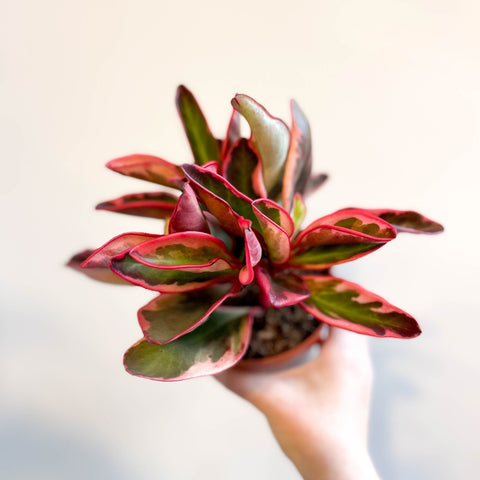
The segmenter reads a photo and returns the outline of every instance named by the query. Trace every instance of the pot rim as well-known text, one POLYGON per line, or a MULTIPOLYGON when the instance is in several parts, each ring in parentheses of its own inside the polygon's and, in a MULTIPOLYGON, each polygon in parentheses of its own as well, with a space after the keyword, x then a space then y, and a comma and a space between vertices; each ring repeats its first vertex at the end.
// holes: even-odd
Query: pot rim
POLYGON ((252 370, 261 369, 267 369, 279 367, 284 365, 291 361, 303 353, 316 343, 322 344, 323 340, 321 335, 322 331, 325 327, 326 323, 320 323, 320 325, 307 337, 300 343, 293 348, 280 353, 266 357, 260 358, 250 358, 246 359, 242 358, 237 364, 236 367, 252 370))

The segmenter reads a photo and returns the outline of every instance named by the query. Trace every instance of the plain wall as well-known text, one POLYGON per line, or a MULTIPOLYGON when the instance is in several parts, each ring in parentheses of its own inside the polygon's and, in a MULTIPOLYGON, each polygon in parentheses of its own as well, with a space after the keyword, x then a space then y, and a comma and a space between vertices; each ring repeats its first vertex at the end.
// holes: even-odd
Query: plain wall
POLYGON ((121 362, 123 351, 141 336, 135 311, 152 297, 152 292, 97 284, 63 266, 73 252, 97 246, 122 231, 161 231, 157 221, 93 211, 95 203, 130 192, 155 190, 155 186, 110 173, 102 165, 110 159, 135 152, 155 154, 180 164, 192 159, 174 105, 175 87, 184 82, 197 96, 216 135, 222 136, 230 114, 230 100, 236 92, 248 93, 289 122, 288 100, 293 96, 308 115, 313 131, 315 169, 329 173, 330 180, 309 202, 309 220, 345 206, 414 208, 446 225, 443 236, 403 236, 372 255, 337 268, 335 273, 364 285, 414 315, 423 327, 423 336, 411 341, 371 339, 377 377, 372 412, 371 451, 382 478, 393 480, 474 478, 480 467, 478 446, 480 387, 478 282, 479 266, 478 186, 480 150, 480 8, 478 2, 435 0, 251 1, 118 1, 3 0, 0 18, 0 195, 2 210, 0 281, 0 472, 7 479, 169 479, 298 479, 298 474, 276 445, 261 414, 209 378, 167 385, 126 375, 121 362))

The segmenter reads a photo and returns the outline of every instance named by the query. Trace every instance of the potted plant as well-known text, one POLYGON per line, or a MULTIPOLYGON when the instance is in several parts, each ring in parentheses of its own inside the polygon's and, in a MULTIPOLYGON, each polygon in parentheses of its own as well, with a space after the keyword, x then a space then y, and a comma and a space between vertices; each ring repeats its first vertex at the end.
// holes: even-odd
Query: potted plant
POLYGON ((191 92, 182 85, 177 89, 176 104, 193 153, 194 163, 180 166, 150 155, 131 155, 110 161, 106 166, 116 172, 162 185, 170 190, 131 194, 99 204, 98 209, 165 220, 163 233, 123 233, 95 250, 86 250, 71 258, 69 265, 100 281, 136 285, 160 293, 138 311, 138 320, 144 336, 125 353, 124 366, 133 375, 164 381, 176 381, 220 372, 244 360, 244 365, 261 364, 287 360, 317 339, 319 325, 326 324, 373 336, 411 338, 421 334, 417 322, 408 314, 358 285, 331 275, 330 267, 367 255, 394 239, 398 232, 435 233, 442 231, 441 225, 415 212, 381 209, 346 208, 320 218, 304 228, 302 224, 306 211, 304 197, 320 186, 327 177, 323 174, 312 174, 311 135, 308 121, 297 103, 291 102, 292 123, 291 129, 248 95, 236 95, 232 101, 233 110, 224 140, 218 140, 212 135, 204 116, 191 92), (245 118, 251 129, 250 138, 241 138, 240 115, 245 118))

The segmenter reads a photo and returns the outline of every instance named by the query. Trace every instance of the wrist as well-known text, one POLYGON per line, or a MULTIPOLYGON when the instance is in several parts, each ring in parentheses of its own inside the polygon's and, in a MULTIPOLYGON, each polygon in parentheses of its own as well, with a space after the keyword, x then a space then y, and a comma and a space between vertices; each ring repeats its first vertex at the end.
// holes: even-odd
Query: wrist
POLYGON ((282 416, 278 419, 275 415, 267 417, 274 435, 285 454, 292 462, 305 480, 380 480, 368 452, 366 435, 361 434, 357 429, 351 428, 347 430, 344 425, 340 426, 337 422, 335 429, 331 424, 323 428, 319 427, 320 423, 315 421, 304 423, 298 418, 286 418, 282 416))
POLYGON ((287 454, 302 476, 304 480, 379 480, 379 478, 370 456, 366 450, 357 450, 353 451, 350 447, 348 450, 335 450, 335 446, 332 444, 329 454, 325 455, 319 452, 291 452, 291 456, 287 454))

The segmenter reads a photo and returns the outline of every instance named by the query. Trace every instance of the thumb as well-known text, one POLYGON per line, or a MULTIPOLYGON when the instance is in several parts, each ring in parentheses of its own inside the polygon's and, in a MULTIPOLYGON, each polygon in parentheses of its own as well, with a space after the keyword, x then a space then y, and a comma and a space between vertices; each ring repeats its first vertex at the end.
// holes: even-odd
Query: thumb
POLYGON ((371 362, 368 343, 369 339, 368 336, 356 333, 335 327, 330 327, 329 335, 323 344, 320 357, 322 361, 336 365, 340 368, 351 367, 364 371, 366 373, 371 374, 371 362))

